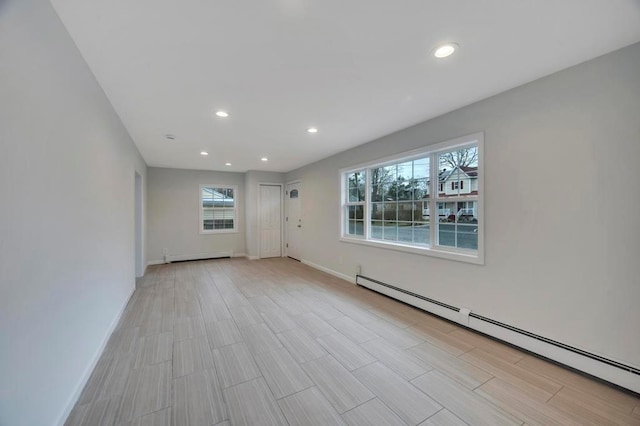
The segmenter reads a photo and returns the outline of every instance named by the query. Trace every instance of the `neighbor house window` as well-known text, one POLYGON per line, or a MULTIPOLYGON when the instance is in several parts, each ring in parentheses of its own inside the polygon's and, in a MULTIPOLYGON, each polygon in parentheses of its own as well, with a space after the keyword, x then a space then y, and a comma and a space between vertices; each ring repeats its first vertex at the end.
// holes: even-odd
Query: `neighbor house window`
POLYGON ((233 186, 217 185, 200 185, 200 233, 222 233, 237 232, 237 207, 236 203, 237 187, 233 186))
POLYGON ((482 194, 482 133, 427 147, 341 171, 342 183, 342 212, 341 237, 343 241, 353 242, 411 252, 479 263, 483 263, 482 194))

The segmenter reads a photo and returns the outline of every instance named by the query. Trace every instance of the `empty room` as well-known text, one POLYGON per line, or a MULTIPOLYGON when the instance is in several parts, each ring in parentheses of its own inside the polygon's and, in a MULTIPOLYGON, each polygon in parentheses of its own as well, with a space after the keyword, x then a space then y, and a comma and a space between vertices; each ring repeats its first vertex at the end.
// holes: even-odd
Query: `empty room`
POLYGON ((636 0, 484 1, 209 1, 0 0, 0 426, 168 425, 640 425, 640 2, 636 0))

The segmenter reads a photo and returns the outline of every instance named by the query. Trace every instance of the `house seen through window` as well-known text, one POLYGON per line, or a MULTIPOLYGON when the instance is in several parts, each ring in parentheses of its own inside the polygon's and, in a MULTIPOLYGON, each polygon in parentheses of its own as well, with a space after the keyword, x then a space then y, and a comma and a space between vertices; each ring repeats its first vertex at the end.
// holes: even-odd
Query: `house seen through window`
POLYGON ((480 204, 481 150, 480 137, 442 144, 390 160, 384 160, 342 172, 343 188, 343 228, 341 236, 345 241, 394 246, 390 248, 408 248, 426 254, 432 254, 437 251, 474 257, 478 257, 481 240, 480 204))

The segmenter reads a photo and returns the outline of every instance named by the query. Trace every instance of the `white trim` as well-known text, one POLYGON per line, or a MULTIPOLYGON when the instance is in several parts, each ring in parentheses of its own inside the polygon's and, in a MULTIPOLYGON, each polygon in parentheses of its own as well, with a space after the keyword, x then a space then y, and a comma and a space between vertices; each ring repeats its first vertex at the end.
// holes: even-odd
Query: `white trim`
POLYGON ((119 322, 128 304, 136 289, 134 284, 129 295, 111 324, 102 343, 94 355, 92 360, 89 365, 85 370, 80 381, 69 399, 67 404, 58 420, 56 424, 60 426, 63 426, 71 413, 91 375, 101 357, 108 342, 111 336, 119 322))
POLYGON ((301 259, 301 263, 309 266, 313 268, 329 274, 355 284, 356 280, 355 275, 352 277, 322 266, 304 259, 301 259))
POLYGON ((441 249, 446 246, 425 247, 421 247, 410 245, 405 245, 394 241, 374 240, 369 240, 358 238, 341 237, 338 239, 342 242, 365 245, 382 249, 388 249, 420 255, 436 257, 450 260, 476 264, 480 265, 484 265, 484 261, 478 257, 475 251, 467 251, 463 249, 458 249, 450 247, 446 247, 446 249, 441 249))
MULTIPOLYGON (((147 267, 153 265, 158 265, 167 263, 165 261, 161 259, 162 260, 152 260, 147 262, 147 267)), ((146 274, 146 269, 145 272, 146 274)))
MULTIPOLYGON (((637 375, 567 350, 536 339, 472 317, 467 319, 470 321, 466 324, 461 316, 456 312, 438 305, 372 282, 365 279, 367 284, 359 283, 364 287, 371 289, 439 316, 461 324, 470 328, 558 362, 600 378, 635 392, 640 392, 640 380, 637 375)), ((589 352, 594 352, 587 349, 579 348, 589 352)), ((606 357, 611 358, 603 354, 597 354, 606 357)))
MULTIPOLYGON (((238 202, 239 198, 238 185, 228 184, 200 184, 199 187, 198 203, 199 215, 199 221, 198 226, 200 235, 238 233, 239 232, 238 219, 238 202), (234 208, 223 208, 229 210, 233 210, 234 214, 233 223, 234 227, 231 229, 221 229, 203 230, 203 215, 204 209, 202 205, 202 192, 203 188, 218 188, 233 189, 234 193, 234 208)), ((222 208, 216 208, 221 210, 222 208)))
POLYGON ((258 260, 261 258, 258 256, 247 256, 245 257, 249 260, 258 260))
MULTIPOLYGON (((285 183, 283 190, 284 191, 283 200, 284 205, 283 223, 284 227, 283 234, 284 238, 283 245, 283 257, 288 257, 289 255, 288 245, 289 239, 289 223, 288 219, 290 215, 289 210, 290 199, 288 195, 289 187, 290 185, 299 184, 299 191, 302 190, 302 181, 299 179, 285 183), (284 221, 285 216, 288 221, 284 221)), ((302 203, 300 200, 300 218, 302 218, 302 203)), ((297 197, 302 200, 301 196, 297 197)), ((302 254, 300 251, 300 255, 302 254)))
POLYGON ((473 144, 473 141, 484 141, 484 134, 482 131, 433 144, 426 145, 422 147, 366 162, 340 169, 339 172, 341 174, 366 168, 373 166, 383 166, 395 163, 401 160, 408 160, 419 158, 426 154, 430 154, 448 151, 457 147, 473 144))
POLYGON ((284 228, 285 224, 284 219, 284 194, 285 190, 282 183, 258 182, 257 187, 258 187, 257 196, 258 199, 257 204, 257 226, 258 258, 262 258, 261 247, 261 195, 260 186, 280 186, 280 257, 283 257, 285 247, 284 242, 284 228))
POLYGON ((233 258, 245 258, 247 257, 246 253, 234 253, 230 256, 233 258))

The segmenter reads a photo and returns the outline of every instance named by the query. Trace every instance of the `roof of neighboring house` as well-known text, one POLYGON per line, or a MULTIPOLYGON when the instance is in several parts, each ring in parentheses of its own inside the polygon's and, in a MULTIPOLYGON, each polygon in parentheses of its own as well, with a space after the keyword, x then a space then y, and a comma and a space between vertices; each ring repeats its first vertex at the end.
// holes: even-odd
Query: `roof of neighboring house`
POLYGON ((449 179, 449 177, 453 174, 456 169, 458 169, 464 173, 467 177, 472 178, 478 178, 478 167, 461 166, 457 166, 450 170, 444 170, 439 173, 439 181, 444 182, 449 179))

